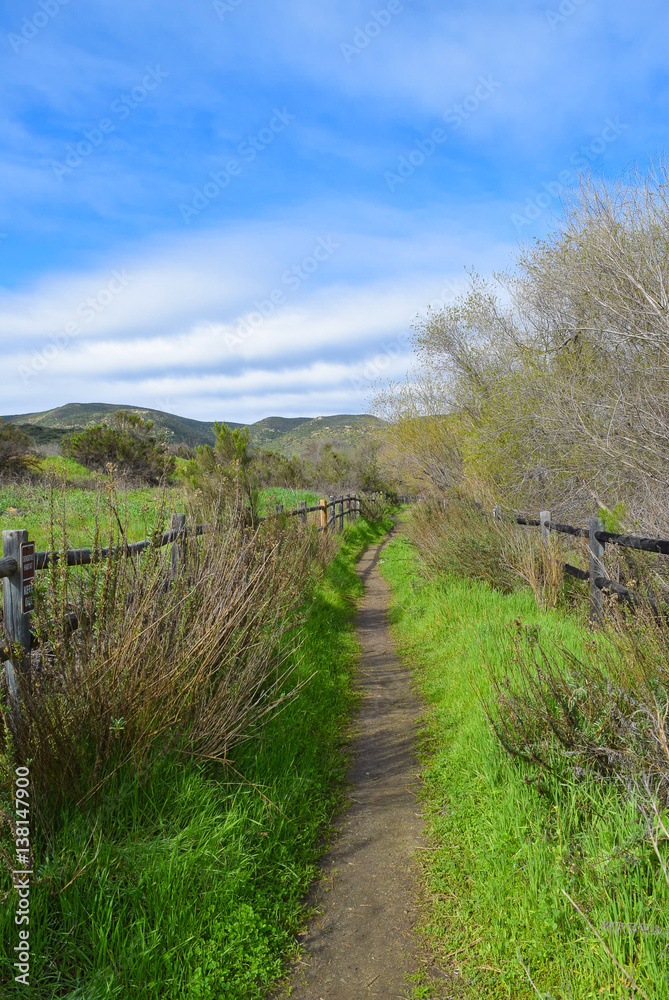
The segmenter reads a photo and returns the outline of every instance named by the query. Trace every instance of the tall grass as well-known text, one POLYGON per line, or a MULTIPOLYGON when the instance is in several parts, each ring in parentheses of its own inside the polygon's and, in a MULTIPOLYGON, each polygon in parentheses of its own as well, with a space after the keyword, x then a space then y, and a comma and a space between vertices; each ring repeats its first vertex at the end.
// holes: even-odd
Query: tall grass
POLYGON ((32 784, 38 794, 55 799, 55 793, 77 798, 93 794, 127 761, 139 769, 169 750, 223 760, 240 739, 249 737, 256 725, 292 695, 289 684, 292 625, 290 621, 314 570, 333 546, 329 535, 300 530, 293 524, 279 534, 270 526, 257 532, 244 531, 233 510, 202 537, 176 543, 177 564, 169 547, 147 549, 139 558, 125 558, 123 525, 110 525, 107 539, 98 522, 96 548, 105 541, 117 554, 76 573, 56 561, 38 580, 35 620, 39 645, 31 677, 22 672, 20 715, 6 703, 2 717, 17 763, 31 761, 32 784))
MULTIPOLYGON (((577 662, 590 662, 597 656, 582 618, 559 609, 541 611, 529 587, 507 592, 454 572, 436 576, 407 539, 397 538, 386 548, 382 568, 394 590, 393 628, 401 652, 414 667, 429 706, 424 736, 424 780, 433 849, 422 854, 431 903, 424 929, 443 967, 451 974, 454 996, 524 1000, 539 995, 560 1000, 669 996, 669 890, 661 866, 667 862, 664 835, 656 821, 654 845, 645 816, 617 784, 574 769, 578 760, 543 747, 542 767, 508 755, 492 730, 484 708, 496 695, 489 668, 494 667, 496 676, 513 677, 519 662, 540 648, 558 649, 577 662)), ((584 709, 583 691, 571 690, 573 712, 584 709)), ((510 708, 501 703, 499 717, 508 720, 510 708)))
MULTIPOLYGON (((352 697, 350 679, 356 649, 350 630, 354 597, 362 591, 353 566, 363 548, 387 529, 358 522, 347 530, 334 551, 325 552, 327 567, 318 578, 302 565, 299 602, 290 590, 282 599, 283 612, 291 605, 290 624, 299 626, 299 642, 278 642, 274 618, 242 620, 252 610, 241 600, 230 647, 218 646, 217 654, 237 660, 247 644, 233 644, 260 624, 249 657, 277 646, 279 672, 291 671, 285 692, 301 685, 300 694, 254 729, 254 739, 228 744, 225 757, 194 739, 222 733, 219 720, 194 713, 173 751, 150 754, 151 766, 140 767, 117 751, 107 761, 118 769, 97 798, 63 798, 47 829, 40 829, 35 843, 35 880, 31 893, 32 995, 41 998, 159 1000, 260 1000, 295 946, 303 914, 303 895, 313 875, 345 773, 344 735, 352 697)), ((237 558, 240 570, 226 570, 207 549, 185 567, 193 588, 208 570, 207 584, 220 599, 228 593, 215 574, 225 571, 230 585, 241 570, 250 597, 257 568, 263 564, 270 580, 254 592, 261 605, 280 581, 291 584, 299 558, 306 556, 296 528, 280 551, 286 565, 272 576, 272 554, 281 543, 277 535, 255 541, 256 552, 248 552, 245 539, 228 539, 228 556, 237 558)), ((16 933, 7 903, 0 913, 2 995, 30 995, 10 983, 10 955, 16 933)), ((281 693, 271 672, 259 711, 281 693)), ((147 642, 143 654, 170 662, 170 648, 154 653, 147 642)), ((211 704, 225 708, 215 684, 211 704)), ((235 611, 224 604, 217 607, 224 619, 235 611)), ((224 635, 215 624, 210 641, 224 635)), ((185 650, 176 628, 176 649, 185 650)), ((115 740, 128 739, 126 726, 115 740)))

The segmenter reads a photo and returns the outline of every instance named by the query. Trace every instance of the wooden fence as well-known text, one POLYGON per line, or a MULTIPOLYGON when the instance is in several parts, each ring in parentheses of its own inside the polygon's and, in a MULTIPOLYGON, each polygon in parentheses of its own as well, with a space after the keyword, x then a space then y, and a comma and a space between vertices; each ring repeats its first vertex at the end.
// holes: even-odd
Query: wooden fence
MULTIPOLYGON (((0 642, 0 657, 4 662, 7 681, 11 697, 16 702, 18 690, 16 671, 29 668, 29 655, 35 640, 30 627, 35 573, 63 560, 67 566, 83 566, 102 561, 113 555, 137 556, 147 549, 172 545, 172 565, 175 570, 179 559, 179 543, 188 536, 200 536, 209 529, 205 525, 186 526, 186 514, 172 514, 170 531, 155 534, 152 538, 114 547, 76 549, 63 551, 36 551, 25 529, 3 530, 3 553, 0 559, 0 577, 3 581, 3 603, 4 625, 8 643, 0 642)), ((261 522, 280 517, 298 517, 306 526, 309 513, 317 513, 317 531, 344 530, 344 523, 353 521, 362 514, 363 507, 370 501, 381 498, 382 494, 373 494, 366 497, 357 494, 323 497, 316 506, 308 506, 304 500, 298 508, 285 511, 279 503, 274 513, 255 520, 261 522)), ((71 628, 77 628, 77 621, 72 621, 71 628)))
MULTIPOLYGON (((604 563, 605 545, 613 545, 665 555, 669 555, 669 540, 613 533, 605 530, 599 517, 590 518, 587 529, 551 521, 551 511, 541 511, 538 520, 519 516, 511 518, 516 524, 540 528, 543 540, 547 541, 551 531, 589 539, 589 570, 585 571, 566 563, 563 573, 590 583, 590 619, 592 624, 601 624, 603 608, 603 595, 607 593, 614 594, 631 603, 638 605, 648 604, 656 614, 661 611, 653 597, 646 597, 631 590, 607 577, 604 563)), ((503 520, 503 515, 498 506, 493 511, 494 519, 503 520)))

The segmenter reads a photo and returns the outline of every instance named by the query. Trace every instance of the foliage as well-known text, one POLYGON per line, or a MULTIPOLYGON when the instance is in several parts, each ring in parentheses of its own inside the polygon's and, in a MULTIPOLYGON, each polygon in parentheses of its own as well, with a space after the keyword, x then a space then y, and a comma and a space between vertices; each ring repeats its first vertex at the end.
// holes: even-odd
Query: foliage
POLYGON ((290 651, 288 619, 319 560, 333 543, 331 537, 298 530, 294 523, 292 535, 241 533, 235 520, 222 523, 203 510, 191 512, 191 523, 207 523, 210 529, 201 540, 185 539, 174 552, 168 547, 146 549, 139 567, 125 555, 126 530, 99 521, 92 547, 114 546, 116 555, 76 573, 57 562, 37 578, 34 624, 41 652, 33 683, 23 691, 24 712, 19 722, 4 711, 4 733, 11 732, 19 760, 31 759, 31 779, 37 792, 79 797, 94 790, 129 755, 139 769, 150 765, 157 755, 178 747, 182 753, 221 758, 288 695, 284 664, 290 651), (178 553, 179 565, 175 571, 171 560, 178 553))
POLYGON ((35 471, 38 467, 38 461, 32 449, 32 444, 28 436, 11 422, 6 424, 0 418, 0 479, 16 478, 27 472, 35 471))
POLYGON ((432 571, 441 575, 459 575, 481 580, 505 593, 517 587, 517 576, 509 567, 504 555, 504 539, 487 514, 468 497, 454 489, 440 499, 431 498, 415 505, 408 529, 409 535, 432 571))
POLYGON ((625 522, 649 534, 665 534, 669 501, 669 314, 666 307, 669 266, 669 214, 667 165, 662 163, 643 172, 633 170, 616 182, 587 177, 565 206, 563 218, 555 232, 516 253, 513 270, 487 281, 472 272, 469 291, 442 309, 430 311, 418 322, 414 339, 416 366, 407 386, 389 386, 378 400, 381 411, 395 421, 388 436, 401 460, 403 438, 413 441, 409 457, 401 462, 408 475, 417 475, 426 490, 459 485, 480 501, 526 512, 549 508, 558 520, 582 521, 598 508, 625 511, 625 522), (417 430, 422 417, 428 432, 423 443, 417 430))
POLYGON ((169 479, 174 473, 176 467, 174 458, 168 455, 166 441, 158 438, 153 431, 154 423, 128 411, 118 410, 110 420, 65 437, 62 444, 65 455, 73 458, 89 469, 104 471, 110 464, 121 474, 153 484, 169 479))

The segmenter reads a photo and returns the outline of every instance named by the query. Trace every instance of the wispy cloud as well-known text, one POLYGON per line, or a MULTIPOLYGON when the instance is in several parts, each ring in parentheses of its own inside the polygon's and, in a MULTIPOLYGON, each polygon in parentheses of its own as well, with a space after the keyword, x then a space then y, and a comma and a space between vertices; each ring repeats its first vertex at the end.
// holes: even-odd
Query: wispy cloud
POLYGON ((0 241, 0 349, 4 371, 28 365, 28 384, 11 378, 6 410, 35 409, 36 385, 44 406, 87 397, 141 402, 166 382, 174 399, 191 413, 225 413, 310 412, 358 398, 374 365, 402 366, 409 323, 469 264, 484 273, 506 264, 518 237, 542 235, 559 209, 560 172, 578 170, 577 155, 610 174, 666 144, 668 79, 664 45, 668 14, 660 0, 648 0, 642 19, 622 0, 498 5, 489 0, 454 7, 435 0, 383 0, 372 8, 361 0, 224 0, 193 5, 166 0, 159 9, 149 0, 89 3, 83 18, 80 0, 38 0, 3 17, 7 58, 0 75, 3 110, 0 150, 0 241), (124 268, 133 280, 74 335, 64 333, 88 298, 97 297, 124 268), (331 239, 342 246, 309 271, 316 241, 331 239), (610 143, 604 135, 607 118, 626 124, 610 143), (153 66, 163 74, 153 90, 146 75, 153 66))

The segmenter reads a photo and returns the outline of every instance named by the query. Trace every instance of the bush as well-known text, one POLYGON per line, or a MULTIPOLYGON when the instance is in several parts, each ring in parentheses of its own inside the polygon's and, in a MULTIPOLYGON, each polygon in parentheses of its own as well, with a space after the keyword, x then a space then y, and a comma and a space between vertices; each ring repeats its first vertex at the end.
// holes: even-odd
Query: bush
POLYGON ((31 440, 24 432, 10 423, 4 425, 0 418, 0 479, 15 478, 26 472, 35 471, 39 465, 38 459, 33 453, 31 440))
POLYGON ((140 771, 168 750, 220 760, 291 694, 285 665, 293 644, 288 640, 296 623, 294 612, 320 561, 335 545, 331 536, 300 530, 296 522, 281 530, 273 521, 259 532, 241 531, 237 521, 220 522, 210 510, 191 511, 191 521, 210 525, 204 536, 178 542, 179 564, 174 571, 171 546, 148 548, 139 560, 124 557, 125 534, 110 530, 106 539, 99 529, 93 547, 115 544, 118 554, 78 572, 56 562, 38 580, 34 618, 39 648, 33 653, 32 682, 22 681, 23 717, 14 717, 6 700, 1 706, 0 753, 14 755, 16 764, 31 760, 31 778, 43 804, 95 792, 120 764, 130 762, 140 771))
POLYGON ((631 612, 611 601, 605 630, 585 643, 578 655, 562 645, 541 640, 535 627, 524 627, 519 620, 511 637, 513 652, 512 662, 498 658, 505 666, 500 670, 493 659, 486 661, 493 694, 486 711, 496 735, 507 752, 549 772, 566 767, 576 779, 612 783, 630 796, 647 821, 647 834, 669 883, 666 853, 669 782, 669 624, 644 611, 631 612))
POLYGON ((505 593, 513 590, 517 583, 517 577, 504 558, 502 534, 476 503, 455 489, 441 499, 428 499, 416 505, 408 529, 411 540, 415 543, 425 563, 431 571, 439 574, 458 575, 482 580, 505 593))
POLYGON ((153 421, 146 421, 137 414, 119 410, 114 415, 111 421, 96 425, 64 438, 62 445, 64 454, 92 470, 103 471, 111 465, 121 474, 154 485, 173 476, 176 468, 175 458, 168 454, 166 441, 158 438, 154 431, 153 421))

